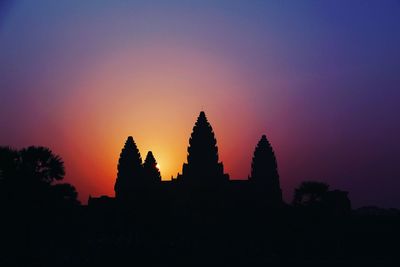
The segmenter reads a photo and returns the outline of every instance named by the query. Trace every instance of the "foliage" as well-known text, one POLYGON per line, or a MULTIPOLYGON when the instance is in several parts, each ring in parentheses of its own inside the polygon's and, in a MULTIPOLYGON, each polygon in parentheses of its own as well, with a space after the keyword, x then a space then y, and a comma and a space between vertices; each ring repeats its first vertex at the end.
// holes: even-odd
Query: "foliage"
POLYGON ((329 189, 329 185, 325 183, 321 182, 311 181, 306 181, 301 183, 299 187, 295 189, 293 203, 293 205, 298 206, 314 206, 318 204, 319 203, 321 203, 325 195, 328 191, 329 189))
POLYGON ((20 202, 25 203, 45 205, 53 204, 54 198, 64 199, 66 202, 76 204, 78 203, 76 190, 72 185, 66 184, 59 185, 54 183, 62 180, 65 175, 65 169, 63 161, 59 156, 54 154, 49 148, 43 147, 32 146, 19 150, 15 150, 9 147, 0 147, 0 184, 1 196, 4 202, 13 203, 20 202), (59 188, 65 188, 60 191, 59 188))

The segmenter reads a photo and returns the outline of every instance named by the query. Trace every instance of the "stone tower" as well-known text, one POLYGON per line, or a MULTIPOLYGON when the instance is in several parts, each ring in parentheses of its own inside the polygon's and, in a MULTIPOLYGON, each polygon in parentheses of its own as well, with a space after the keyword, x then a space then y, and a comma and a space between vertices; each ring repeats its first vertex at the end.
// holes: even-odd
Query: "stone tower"
POLYGON ((182 179, 182 182, 196 184, 218 184, 229 180, 229 175, 224 174, 223 165, 219 160, 217 142, 215 138, 213 130, 203 110, 201 111, 195 124, 189 142, 187 161, 183 166, 182 175, 178 176, 178 179, 182 179))
POLYGON ((137 186, 143 183, 143 172, 142 159, 139 151, 132 137, 133 136, 129 136, 120 154, 120 157, 118 163, 118 170, 116 182, 114 187, 116 199, 125 199, 130 197, 130 196, 137 186))
POLYGON ((278 170, 275 154, 271 145, 267 139, 265 135, 263 135, 257 145, 255 149, 254 154, 252 161, 251 168, 251 176, 249 177, 249 181, 254 184, 259 190, 263 191, 268 199, 273 202, 278 202, 278 203, 282 201, 282 194, 280 186, 278 170))

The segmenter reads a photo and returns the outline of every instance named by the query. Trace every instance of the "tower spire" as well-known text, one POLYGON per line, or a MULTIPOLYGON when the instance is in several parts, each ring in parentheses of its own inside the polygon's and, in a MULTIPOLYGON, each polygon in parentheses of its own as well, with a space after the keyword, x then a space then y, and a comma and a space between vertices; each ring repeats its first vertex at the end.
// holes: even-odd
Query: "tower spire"
POLYGON ((120 154, 120 157, 118 163, 118 170, 116 182, 114 187, 116 198, 123 198, 127 197, 134 187, 136 185, 142 182, 143 178, 143 174, 142 159, 139 151, 134 141, 132 136, 129 136, 126 141, 124 146, 120 154))
POLYGON ((223 174, 223 165, 219 162, 217 142, 211 125, 208 121, 205 112, 201 111, 194 126, 189 142, 187 161, 183 166, 182 178, 187 181, 202 183, 209 180, 214 182, 228 180, 228 176, 223 174))
POLYGON ((161 182, 161 177, 159 169, 157 167, 157 162, 151 150, 147 154, 146 158, 143 165, 145 178, 150 183, 161 182))
POLYGON ((277 163, 274 151, 270 143, 267 139, 266 135, 262 135, 262 136, 255 149, 254 154, 252 161, 251 168, 251 175, 249 178, 250 181, 256 184, 259 189, 264 190, 268 198, 274 202, 282 202, 282 194, 279 181, 279 177, 277 163))

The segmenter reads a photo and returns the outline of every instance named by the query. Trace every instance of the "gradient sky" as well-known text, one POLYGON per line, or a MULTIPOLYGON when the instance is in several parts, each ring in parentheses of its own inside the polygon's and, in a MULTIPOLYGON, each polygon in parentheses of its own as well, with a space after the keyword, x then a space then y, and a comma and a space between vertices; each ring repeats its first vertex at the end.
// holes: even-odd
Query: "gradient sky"
POLYGON ((30 145, 41 145, 49 147, 64 158, 67 173, 66 180, 77 187, 82 201, 86 202, 88 195, 113 194, 118 156, 128 135, 133 136, 144 158, 148 150, 152 150, 160 165, 163 178, 168 179, 182 169, 191 130, 200 110, 205 110, 214 129, 225 170, 235 179, 246 178, 250 172, 251 157, 255 146, 262 134, 266 134, 276 152, 285 200, 291 201, 294 187, 304 180, 317 180, 329 183, 333 189, 348 190, 354 206, 375 205, 400 208, 400 1, 393 1, 161 1, 0 1, 0 144, 19 148, 30 145))

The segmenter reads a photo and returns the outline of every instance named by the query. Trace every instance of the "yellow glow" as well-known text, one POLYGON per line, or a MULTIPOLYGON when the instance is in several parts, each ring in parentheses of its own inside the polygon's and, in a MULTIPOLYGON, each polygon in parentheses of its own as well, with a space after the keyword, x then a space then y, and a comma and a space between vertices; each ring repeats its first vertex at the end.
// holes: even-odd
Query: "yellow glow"
POLYGON ((157 163, 156 167, 159 171, 160 169, 160 164, 157 163))
MULTIPOLYGON (((213 54, 188 48, 163 45, 138 49, 122 49, 103 57, 100 62, 90 68, 71 84, 71 90, 61 107, 63 120, 61 128, 64 148, 53 148, 64 157, 66 164, 69 182, 76 184, 82 200, 86 199, 88 195, 113 195, 119 156, 128 136, 132 136, 143 159, 148 152, 152 150, 163 180, 169 180, 182 171, 182 165, 187 159, 187 148, 191 132, 200 110, 205 109, 212 125, 218 141, 220 159, 224 161, 225 171, 237 177, 246 177, 248 167, 243 168, 231 159, 230 155, 235 155, 236 144, 246 143, 238 141, 239 136, 237 126, 239 120, 247 129, 254 124, 251 109, 244 108, 240 114, 225 116, 237 107, 242 108, 246 98, 239 93, 246 85, 237 79, 235 66, 213 54), (76 152, 79 152, 81 160, 77 160, 76 152), (246 121, 250 126, 244 125, 246 121)), ((243 155, 251 155, 249 151, 243 155)))

